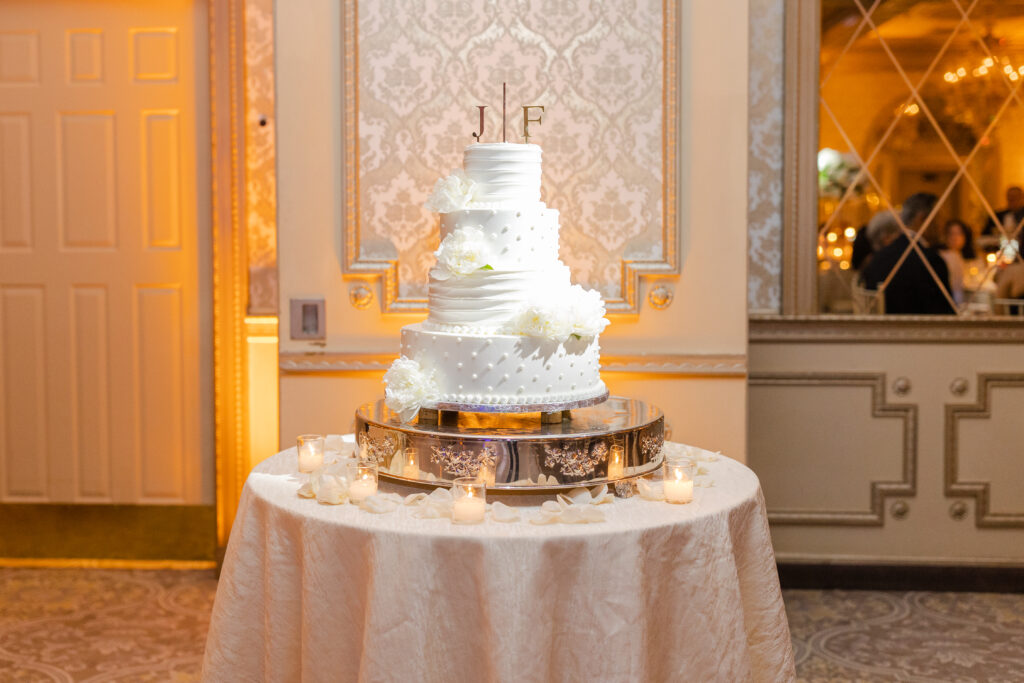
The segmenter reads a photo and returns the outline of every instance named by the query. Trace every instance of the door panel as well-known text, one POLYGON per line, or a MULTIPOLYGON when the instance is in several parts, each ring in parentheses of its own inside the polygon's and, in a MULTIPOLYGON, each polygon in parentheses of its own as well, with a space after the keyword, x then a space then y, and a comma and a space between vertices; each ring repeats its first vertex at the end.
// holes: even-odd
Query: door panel
POLYGON ((212 400, 209 275, 199 265, 209 263, 209 90, 205 2, 186 0, 128 4, 111 0, 4 1, 0 6, 0 351, 0 502, 212 503, 212 400))

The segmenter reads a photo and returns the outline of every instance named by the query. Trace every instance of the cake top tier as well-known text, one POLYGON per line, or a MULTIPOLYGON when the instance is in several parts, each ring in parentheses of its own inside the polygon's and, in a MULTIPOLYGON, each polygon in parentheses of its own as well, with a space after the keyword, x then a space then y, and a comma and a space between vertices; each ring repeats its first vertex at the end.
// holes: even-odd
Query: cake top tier
POLYGON ((469 145, 464 152, 464 169, 467 176, 477 184, 475 200, 482 203, 517 201, 526 202, 540 200, 541 171, 541 148, 534 144, 502 143, 482 143, 469 145))

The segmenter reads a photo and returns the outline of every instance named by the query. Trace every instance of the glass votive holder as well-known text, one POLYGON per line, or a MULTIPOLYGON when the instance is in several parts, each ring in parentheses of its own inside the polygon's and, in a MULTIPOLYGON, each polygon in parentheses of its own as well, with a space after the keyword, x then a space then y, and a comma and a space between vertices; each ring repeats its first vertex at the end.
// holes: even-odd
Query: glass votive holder
POLYGON ((402 477, 410 479, 418 479, 420 471, 418 449, 414 447, 407 447, 403 449, 404 457, 404 463, 402 473, 402 477))
POLYGON ((664 476, 663 483, 665 500, 670 503, 688 503, 692 501, 694 484, 693 478, 695 469, 693 464, 688 461, 672 460, 664 464, 664 476))
POLYGON ((323 466, 324 460, 325 444, 325 440, 324 436, 315 434, 308 434, 297 437, 296 441, 298 456, 298 470, 302 473, 311 473, 323 466))
POLYGON ((607 479, 621 479, 624 473, 625 453, 624 444, 617 442, 610 447, 608 458, 607 479))
POLYGON ((349 466, 350 481, 349 488, 349 498, 357 504, 376 493, 378 488, 378 466, 376 462, 371 460, 360 460, 349 466))
POLYGON ((484 521, 486 508, 486 490, 485 483, 478 477, 462 477, 454 479, 452 487, 453 500, 452 519, 454 524, 476 524, 484 521))

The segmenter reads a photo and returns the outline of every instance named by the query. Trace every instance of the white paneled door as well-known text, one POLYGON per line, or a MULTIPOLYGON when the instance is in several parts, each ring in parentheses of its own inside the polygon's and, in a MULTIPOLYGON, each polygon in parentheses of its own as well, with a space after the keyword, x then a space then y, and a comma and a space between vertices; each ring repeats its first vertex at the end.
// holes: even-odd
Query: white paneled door
POLYGON ((206 5, 195 0, 128 2, 121 0, 3 0, 0 4, 0 502, 213 503, 209 250, 209 100, 206 5))

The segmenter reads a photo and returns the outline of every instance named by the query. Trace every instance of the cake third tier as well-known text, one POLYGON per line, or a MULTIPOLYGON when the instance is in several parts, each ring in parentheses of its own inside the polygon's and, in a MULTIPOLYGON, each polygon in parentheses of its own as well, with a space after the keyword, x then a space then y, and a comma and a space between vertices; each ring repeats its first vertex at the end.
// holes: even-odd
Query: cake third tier
POLYGON ((559 213, 540 202, 541 152, 537 145, 492 143, 469 145, 464 154, 464 168, 437 182, 426 206, 441 214, 440 243, 429 284, 429 317, 421 324, 406 326, 402 332, 401 357, 385 375, 388 405, 410 420, 421 407, 470 406, 504 407, 510 411, 539 406, 547 410, 599 400, 608 394, 599 376, 599 334, 606 325, 604 304, 598 292, 571 285, 569 269, 559 260, 559 213))

